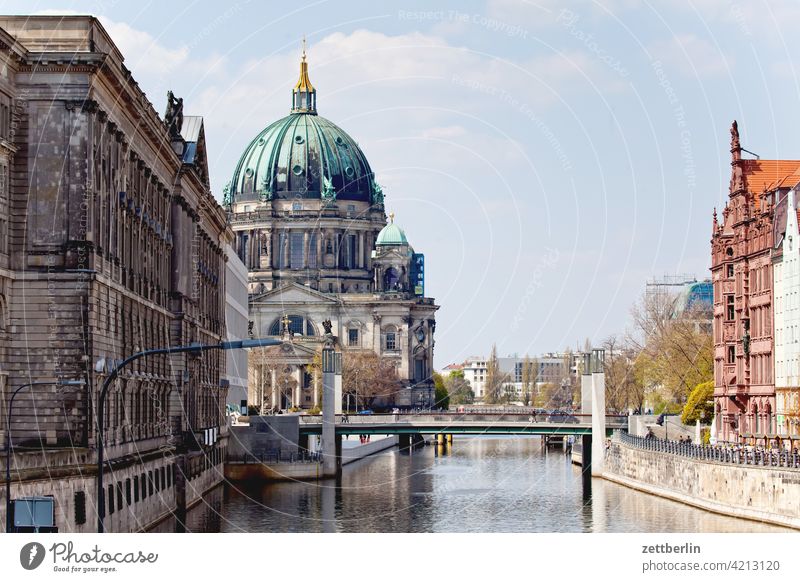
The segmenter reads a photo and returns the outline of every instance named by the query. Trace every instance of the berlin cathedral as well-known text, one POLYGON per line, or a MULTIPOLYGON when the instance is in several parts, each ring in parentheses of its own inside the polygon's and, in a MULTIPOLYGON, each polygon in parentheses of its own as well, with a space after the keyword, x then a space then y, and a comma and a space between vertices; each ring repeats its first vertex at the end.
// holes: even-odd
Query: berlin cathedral
POLYGON ((311 366, 323 343, 323 322, 329 320, 338 346, 346 358, 355 351, 371 351, 394 364, 400 384, 391 405, 403 408, 427 407, 433 405, 432 373, 436 303, 424 293, 424 256, 416 252, 390 213, 387 221, 383 194, 366 157, 354 139, 339 127, 317 113, 317 92, 310 82, 304 48, 289 115, 266 126, 245 149, 224 192, 224 202, 235 237, 236 252, 248 270, 250 331, 253 337, 282 337, 284 345, 252 351, 249 358, 248 402, 265 412, 286 409, 308 409, 320 406, 321 385, 311 366))

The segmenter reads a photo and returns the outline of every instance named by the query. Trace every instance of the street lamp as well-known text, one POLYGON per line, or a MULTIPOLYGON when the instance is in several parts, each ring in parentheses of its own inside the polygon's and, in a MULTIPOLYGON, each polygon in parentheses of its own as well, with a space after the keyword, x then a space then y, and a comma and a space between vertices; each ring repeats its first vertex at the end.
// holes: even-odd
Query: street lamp
POLYGON ((98 398, 97 413, 98 438, 97 443, 98 454, 97 467, 97 497, 98 519, 98 533, 104 533, 105 500, 103 483, 104 423, 104 409, 105 399, 110 385, 118 376, 121 370, 130 363, 146 356, 181 353, 200 353, 212 350, 253 349, 251 348, 265 347, 283 344, 282 340, 262 338, 264 339, 237 340, 221 342, 217 344, 206 344, 194 343, 190 345, 151 349, 135 353, 124 359, 121 363, 111 370, 108 376, 104 381, 98 398))
POLYGON ((6 532, 9 533, 12 527, 11 510, 10 464, 11 446, 11 431, 10 424, 13 406, 15 397, 22 389, 34 386, 48 385, 71 386, 85 385, 85 380, 66 380, 60 379, 51 381, 37 381, 24 384, 15 389, 10 399, 6 417, 5 452, 6 506, 6 532))

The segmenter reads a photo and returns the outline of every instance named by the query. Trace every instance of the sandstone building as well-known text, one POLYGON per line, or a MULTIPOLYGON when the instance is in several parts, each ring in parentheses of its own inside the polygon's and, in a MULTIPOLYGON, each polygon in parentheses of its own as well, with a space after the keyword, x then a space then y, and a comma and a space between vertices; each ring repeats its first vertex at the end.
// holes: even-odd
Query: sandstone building
POLYGON ((16 400, 10 429, 15 449, 12 497, 54 494, 60 531, 92 531, 95 527, 95 477, 91 469, 99 436, 105 440, 107 460, 106 528, 110 531, 137 530, 186 505, 221 478, 216 466, 225 456, 225 353, 211 351, 199 356, 149 357, 127 367, 110 391, 106 407, 105 435, 97 435, 94 413, 99 388, 109 371, 127 355, 144 349, 197 342, 216 343, 225 338, 225 245, 232 241, 225 214, 210 193, 203 119, 183 115, 183 101, 170 96, 167 116, 162 119, 125 66, 123 56, 96 18, 85 16, 0 17, 0 351, 0 389, 3 418, 11 392, 26 383, 60 378, 84 380, 84 387, 66 389, 51 385, 25 389, 16 400))

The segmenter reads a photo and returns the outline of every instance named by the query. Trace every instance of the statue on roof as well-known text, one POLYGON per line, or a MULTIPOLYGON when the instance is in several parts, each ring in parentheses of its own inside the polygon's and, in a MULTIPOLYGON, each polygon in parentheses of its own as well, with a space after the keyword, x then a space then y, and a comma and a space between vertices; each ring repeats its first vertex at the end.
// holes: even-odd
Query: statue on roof
POLYGON ((231 200, 231 182, 229 181, 223 189, 223 205, 226 209, 230 209, 232 201, 231 200))
POLYGON ((164 115, 164 121, 169 131, 170 138, 179 138, 183 122, 183 98, 176 98, 173 92, 170 90, 167 95, 168 99, 167 109, 164 115))
POLYGON ((376 182, 372 182, 372 205, 383 206, 384 204, 384 195, 381 186, 376 182))
POLYGON ((336 192, 332 185, 331 181, 327 176, 323 176, 323 188, 321 196, 323 201, 327 204, 332 204, 336 202, 336 192))

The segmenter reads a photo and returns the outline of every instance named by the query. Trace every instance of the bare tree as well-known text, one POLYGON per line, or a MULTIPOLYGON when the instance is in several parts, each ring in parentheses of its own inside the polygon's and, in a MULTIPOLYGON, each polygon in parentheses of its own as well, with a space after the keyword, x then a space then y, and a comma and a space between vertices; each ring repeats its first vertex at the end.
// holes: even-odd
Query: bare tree
POLYGON ((387 358, 382 358, 370 350, 348 350, 343 357, 342 384, 344 394, 350 394, 355 400, 357 406, 362 405, 368 408, 378 405, 383 406, 390 406, 394 401, 395 396, 400 386, 394 362, 387 358))
POLYGON ((710 319, 709 309, 694 307, 678 313, 675 307, 676 296, 665 293, 644 295, 631 311, 636 331, 627 338, 630 346, 639 352, 638 362, 645 384, 658 388, 674 402, 683 403, 690 392, 696 385, 713 379, 713 340, 707 324, 710 319))

